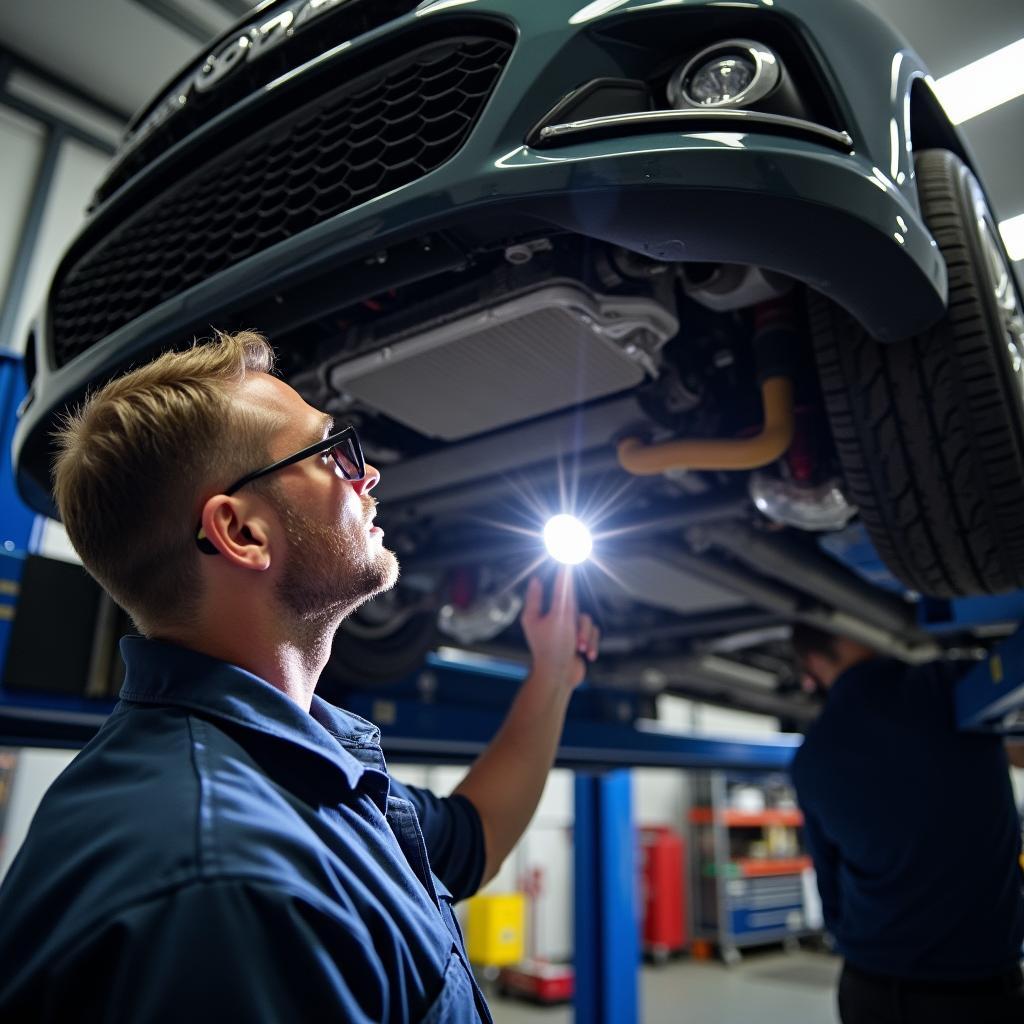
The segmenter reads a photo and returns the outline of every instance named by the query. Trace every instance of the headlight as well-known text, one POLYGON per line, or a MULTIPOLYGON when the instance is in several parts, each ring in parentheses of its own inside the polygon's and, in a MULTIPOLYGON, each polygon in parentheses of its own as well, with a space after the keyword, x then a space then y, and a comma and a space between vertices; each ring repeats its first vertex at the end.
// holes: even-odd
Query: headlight
POLYGON ((668 83, 667 90, 669 100, 677 109, 694 108, 741 108, 750 106, 769 95, 777 87, 782 75, 781 61, 774 52, 762 44, 750 40, 732 39, 709 47, 697 54, 673 74, 668 83))

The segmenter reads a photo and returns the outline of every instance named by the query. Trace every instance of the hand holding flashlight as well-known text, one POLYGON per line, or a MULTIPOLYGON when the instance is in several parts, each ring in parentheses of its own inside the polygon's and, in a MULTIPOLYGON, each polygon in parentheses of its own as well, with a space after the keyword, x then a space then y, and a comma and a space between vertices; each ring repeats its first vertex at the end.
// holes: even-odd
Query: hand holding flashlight
POLYGON ((544 588, 539 577, 534 577, 530 580, 520 621, 532 656, 534 671, 549 676, 572 690, 585 679, 587 662, 595 661, 599 650, 600 631, 589 614, 579 614, 577 606, 572 571, 568 566, 560 566, 556 573, 549 607, 545 610, 543 606, 544 588))

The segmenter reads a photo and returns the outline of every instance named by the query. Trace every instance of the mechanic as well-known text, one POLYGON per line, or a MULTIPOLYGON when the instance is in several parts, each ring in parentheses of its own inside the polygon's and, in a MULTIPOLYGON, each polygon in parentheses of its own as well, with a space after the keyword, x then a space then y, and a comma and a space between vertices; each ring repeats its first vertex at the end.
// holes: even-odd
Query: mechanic
POLYGON ((845 960, 837 994, 843 1024, 1014 1022, 1024 1021, 1024 989, 1020 966, 1024 926, 1020 832, 1004 745, 998 736, 958 732, 954 716, 954 687, 965 666, 939 662, 913 666, 882 658, 865 645, 800 624, 793 628, 793 646, 806 683, 827 692, 826 704, 793 761, 792 774, 803 813, 806 844, 816 868, 826 926, 845 960))
POLYGON ((521 618, 533 665, 497 735, 448 799, 390 780, 374 725, 325 703, 313 693, 341 621, 359 605, 395 584, 399 566, 373 522, 378 471, 365 463, 353 428, 341 430, 273 374, 273 350, 259 334, 242 331, 163 356, 94 392, 60 429, 53 487, 61 516, 85 566, 130 614, 143 636, 121 640, 127 672, 118 707, 47 793, 0 893, 0 1020, 11 1021, 279 1022, 320 1019, 350 1022, 489 1021, 491 1016, 471 973, 451 905, 492 878, 532 817, 553 760, 570 696, 598 652, 598 631, 588 616, 578 614, 569 570, 558 576, 546 611, 539 582, 531 580, 521 618))

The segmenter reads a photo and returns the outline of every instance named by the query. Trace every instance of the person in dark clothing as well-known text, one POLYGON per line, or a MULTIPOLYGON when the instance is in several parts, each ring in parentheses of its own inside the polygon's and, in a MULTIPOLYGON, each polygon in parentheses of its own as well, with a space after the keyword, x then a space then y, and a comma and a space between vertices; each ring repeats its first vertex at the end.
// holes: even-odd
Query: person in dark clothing
POLYGON ((521 619, 533 664, 499 732, 449 798, 391 780, 375 726, 318 698, 314 692, 340 622, 363 602, 395 584, 399 566, 374 524, 376 468, 366 463, 353 428, 341 430, 273 374, 273 352, 260 334, 242 332, 163 356, 97 390, 63 425, 54 475, 55 498, 70 537, 86 567, 131 615, 143 635, 121 641, 127 671, 120 702, 98 733, 49 789, 0 891, 0 1020, 14 1022, 271 1022, 327 1020, 358 1024, 465 1024, 492 1019, 471 971, 451 905, 493 877, 535 811, 555 753, 570 696, 597 653, 599 633, 589 617, 577 614, 571 575, 560 573, 545 612, 538 580, 529 585, 521 619))
POLYGON ((1020 966, 1024 926, 1020 830, 1003 742, 996 736, 958 732, 954 716, 954 687, 964 668, 941 662, 912 666, 880 657, 860 643, 797 625, 792 643, 806 681, 827 692, 825 707, 793 760, 792 775, 804 817, 804 837, 815 866, 826 926, 845 962, 837 994, 843 1024, 997 1024, 1024 1021, 1024 988, 1020 966))

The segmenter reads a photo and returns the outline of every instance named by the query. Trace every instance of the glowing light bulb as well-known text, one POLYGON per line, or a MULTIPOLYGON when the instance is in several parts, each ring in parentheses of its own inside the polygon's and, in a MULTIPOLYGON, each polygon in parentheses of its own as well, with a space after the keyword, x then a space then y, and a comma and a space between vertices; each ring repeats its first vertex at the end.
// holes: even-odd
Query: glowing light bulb
POLYGON ((551 557, 560 562, 571 565, 580 564, 588 558, 592 550, 593 542, 588 528, 574 516, 567 514, 560 514, 551 518, 544 527, 543 536, 546 547, 551 557))

